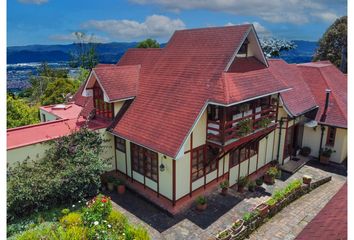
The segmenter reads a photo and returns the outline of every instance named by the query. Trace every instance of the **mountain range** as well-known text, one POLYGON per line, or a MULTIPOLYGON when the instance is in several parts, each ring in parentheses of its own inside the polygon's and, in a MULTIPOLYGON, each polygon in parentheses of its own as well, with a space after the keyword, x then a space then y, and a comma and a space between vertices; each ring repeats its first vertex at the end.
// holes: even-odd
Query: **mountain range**
MULTIPOLYGON (((17 46, 7 47, 7 64, 25 63, 34 62, 65 62, 71 60, 71 53, 75 52, 77 48, 77 44, 68 44, 66 45, 37 45, 17 46)), ((116 63, 127 49, 136 47, 137 42, 114 42, 110 43, 101 43, 96 45, 96 51, 97 51, 100 63, 116 63)), ((281 58, 290 63, 298 63, 311 61, 313 55, 317 46, 317 42, 298 40, 293 40, 297 47, 295 49, 281 53, 281 58)), ((161 44, 162 48, 167 44, 161 44)))

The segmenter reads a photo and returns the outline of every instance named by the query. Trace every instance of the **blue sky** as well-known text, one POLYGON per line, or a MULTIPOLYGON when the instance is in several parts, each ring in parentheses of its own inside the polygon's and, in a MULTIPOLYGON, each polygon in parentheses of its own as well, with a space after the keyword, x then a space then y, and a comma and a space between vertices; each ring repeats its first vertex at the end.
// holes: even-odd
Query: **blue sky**
POLYGON ((79 31, 84 32, 88 35, 93 34, 95 41, 103 42, 122 41, 137 41, 150 37, 154 38, 161 42, 167 41, 175 29, 179 29, 249 23, 253 23, 259 35, 276 37, 293 40, 318 40, 328 27, 336 18, 347 14, 347 0, 210 0, 99 0, 70 0, 7 0, 7 38, 8 46, 35 44, 63 44, 72 43, 75 39, 74 32, 79 31))

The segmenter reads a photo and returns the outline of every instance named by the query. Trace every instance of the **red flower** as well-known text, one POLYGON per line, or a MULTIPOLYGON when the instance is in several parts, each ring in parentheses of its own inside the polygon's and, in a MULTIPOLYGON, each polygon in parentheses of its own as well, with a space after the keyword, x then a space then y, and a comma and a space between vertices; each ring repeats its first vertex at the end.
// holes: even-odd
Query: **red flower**
POLYGON ((104 203, 108 202, 107 201, 107 199, 106 198, 102 198, 101 202, 104 203))

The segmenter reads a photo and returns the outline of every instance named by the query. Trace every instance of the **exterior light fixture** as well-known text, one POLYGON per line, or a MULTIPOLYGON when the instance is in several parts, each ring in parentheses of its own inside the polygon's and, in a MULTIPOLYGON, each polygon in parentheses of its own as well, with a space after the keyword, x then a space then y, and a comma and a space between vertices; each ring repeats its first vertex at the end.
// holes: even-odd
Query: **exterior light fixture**
POLYGON ((165 167, 163 163, 161 163, 159 167, 161 172, 164 172, 165 171, 165 167))

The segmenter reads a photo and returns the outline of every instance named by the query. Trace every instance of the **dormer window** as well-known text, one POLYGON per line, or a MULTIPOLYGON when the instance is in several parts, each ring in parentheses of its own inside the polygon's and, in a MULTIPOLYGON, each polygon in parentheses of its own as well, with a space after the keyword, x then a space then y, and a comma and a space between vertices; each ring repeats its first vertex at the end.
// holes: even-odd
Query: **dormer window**
POLYGON ((246 55, 247 58, 248 48, 248 44, 249 42, 247 38, 246 38, 244 42, 239 50, 238 54, 242 54, 246 55))
POLYGON ((96 82, 93 88, 93 98, 95 110, 95 115, 96 117, 100 117, 106 119, 112 119, 113 117, 113 103, 108 103, 104 101, 104 94, 99 84, 96 82))

